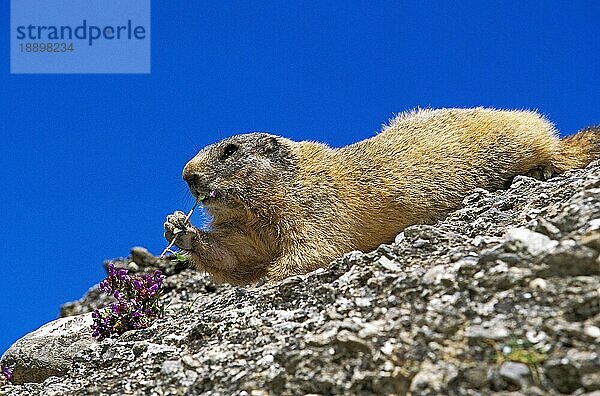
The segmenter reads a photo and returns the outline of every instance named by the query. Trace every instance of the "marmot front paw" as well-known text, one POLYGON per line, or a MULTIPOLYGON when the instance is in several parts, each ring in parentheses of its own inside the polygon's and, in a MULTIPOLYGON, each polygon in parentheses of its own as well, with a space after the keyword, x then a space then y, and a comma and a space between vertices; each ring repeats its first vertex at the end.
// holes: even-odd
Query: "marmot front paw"
POLYGON ((165 237, 170 243, 176 236, 175 245, 181 249, 186 250, 192 250, 193 242, 195 238, 197 238, 200 232, 197 228, 192 225, 189 220, 186 220, 186 215, 180 211, 176 211, 171 215, 167 216, 167 220, 164 224, 165 232, 165 237))

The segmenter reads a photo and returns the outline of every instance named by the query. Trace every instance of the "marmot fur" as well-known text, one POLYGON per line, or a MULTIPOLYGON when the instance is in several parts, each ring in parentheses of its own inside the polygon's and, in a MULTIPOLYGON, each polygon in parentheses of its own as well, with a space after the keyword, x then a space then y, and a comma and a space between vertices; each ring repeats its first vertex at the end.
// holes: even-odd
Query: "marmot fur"
POLYGON ((194 266, 213 275, 217 280, 238 284, 252 283, 265 276, 274 281, 313 270, 352 250, 370 251, 383 243, 389 243, 407 226, 419 223, 430 223, 461 204, 463 198, 476 188, 498 189, 514 176, 538 170, 547 175, 585 166, 592 160, 600 157, 600 128, 593 127, 561 140, 551 123, 535 112, 475 108, 465 109, 416 110, 399 115, 376 136, 336 150, 320 143, 306 141, 298 142, 265 133, 253 133, 234 136, 204 148, 184 167, 183 176, 194 196, 203 198, 202 202, 212 219, 206 231, 191 226, 181 211, 169 216, 165 225, 165 237, 170 241, 178 234, 176 245, 182 249, 194 266))

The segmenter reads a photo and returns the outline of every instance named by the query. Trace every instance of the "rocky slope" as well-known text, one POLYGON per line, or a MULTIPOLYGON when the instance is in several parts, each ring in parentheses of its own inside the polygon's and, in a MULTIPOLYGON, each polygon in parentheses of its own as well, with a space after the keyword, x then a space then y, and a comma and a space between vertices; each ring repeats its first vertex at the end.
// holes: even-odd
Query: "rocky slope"
POLYGON ((144 273, 158 267, 167 274, 165 299, 169 304, 168 315, 148 329, 128 332, 115 339, 94 342, 88 330, 91 310, 111 302, 93 287, 80 301, 63 305, 62 318, 19 340, 2 358, 2 365, 14 366, 14 385, 4 386, 0 392, 22 395, 132 394, 137 395, 232 394, 270 395, 289 394, 406 394, 425 395, 526 394, 533 395, 566 393, 600 395, 600 162, 545 182, 518 176, 508 190, 492 192, 477 190, 465 200, 463 208, 434 225, 420 225, 407 228, 394 242, 369 253, 352 252, 332 263, 329 267, 275 284, 244 288, 214 284, 209 278, 178 263, 157 260, 137 248, 133 257, 114 263, 144 273))

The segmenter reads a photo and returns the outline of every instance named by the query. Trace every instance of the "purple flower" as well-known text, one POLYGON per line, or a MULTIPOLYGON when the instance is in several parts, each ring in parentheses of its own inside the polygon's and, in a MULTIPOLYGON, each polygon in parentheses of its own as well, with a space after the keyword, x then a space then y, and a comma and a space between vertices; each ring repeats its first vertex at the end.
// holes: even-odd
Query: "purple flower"
POLYGON ((124 269, 119 269, 117 272, 117 278, 120 280, 128 280, 129 277, 127 276, 128 270, 124 269))
POLYGON ((113 264, 109 264, 109 276, 100 283, 99 290, 113 296, 118 301, 111 304, 106 308, 94 310, 92 314, 93 322, 91 326, 92 336, 99 340, 115 335, 119 335, 128 330, 145 328, 151 325, 154 320, 164 316, 164 305, 160 303, 161 289, 164 277, 160 271, 156 270, 152 274, 136 275, 128 275, 127 269, 116 269, 113 264))
POLYGON ((99 283, 99 290, 106 293, 111 293, 112 291, 112 289, 108 281, 106 280, 99 283))
POLYGON ((137 279, 136 279, 132 282, 133 284, 135 289, 139 291, 140 290, 143 288, 143 282, 141 280, 137 279))
POLYGON ((120 305, 116 303, 114 303, 109 306, 109 307, 112 313, 115 314, 119 314, 120 310, 120 305))
POLYGON ((8 380, 12 380, 13 376, 13 370, 7 367, 2 370, 2 372, 8 380))
POLYGON ((13 369, 7 367, 2 369, 2 374, 6 380, 6 381, 11 382, 12 382, 13 378, 13 369))

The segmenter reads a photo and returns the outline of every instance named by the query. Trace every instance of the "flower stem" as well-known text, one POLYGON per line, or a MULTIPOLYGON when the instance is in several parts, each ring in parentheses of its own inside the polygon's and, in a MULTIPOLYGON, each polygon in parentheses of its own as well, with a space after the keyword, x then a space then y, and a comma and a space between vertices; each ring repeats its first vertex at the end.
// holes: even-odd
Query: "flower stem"
MULTIPOLYGON (((196 199, 195 203, 191 209, 188 213, 185 219, 186 224, 188 222, 192 214, 197 207, 201 200, 200 196, 196 199)), ((173 239, 169 244, 163 251, 160 256, 160 258, 163 258, 167 252, 171 251, 171 249, 173 246, 178 236, 179 235, 175 235, 173 239)))

